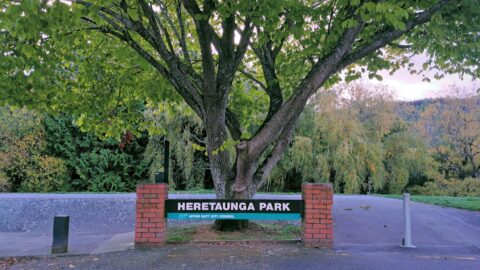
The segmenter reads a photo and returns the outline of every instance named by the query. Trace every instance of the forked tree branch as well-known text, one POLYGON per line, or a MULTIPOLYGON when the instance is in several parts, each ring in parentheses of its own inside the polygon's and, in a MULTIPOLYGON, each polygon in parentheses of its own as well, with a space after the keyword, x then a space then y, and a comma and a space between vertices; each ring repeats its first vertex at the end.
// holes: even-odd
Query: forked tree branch
POLYGON ((293 117, 297 116, 299 110, 301 111, 310 97, 317 91, 330 76, 343 68, 356 61, 381 48, 411 30, 416 26, 423 24, 429 21, 434 14, 447 5, 457 0, 441 0, 408 21, 407 21, 405 30, 390 29, 379 33, 373 38, 371 43, 357 49, 352 52, 353 44, 356 38, 362 29, 363 23, 359 21, 357 25, 346 30, 337 45, 334 51, 318 61, 299 85, 294 94, 271 119, 257 134, 250 142, 253 149, 258 149, 259 153, 268 146, 268 144, 280 134, 293 117))
POLYGON ((298 121, 298 117, 292 117, 292 118, 282 131, 275 143, 273 149, 258 168, 255 173, 253 177, 253 185, 256 190, 264 185, 274 167, 278 162, 281 158, 287 148, 290 144, 292 140, 294 130, 298 121))
POLYGON ((202 119, 204 115, 204 110, 200 97, 198 85, 200 79, 193 70, 186 68, 177 57, 169 52, 162 40, 160 30, 156 24, 155 17, 151 8, 144 0, 139 0, 139 4, 141 5, 144 12, 148 17, 150 24, 155 24, 152 28, 155 33, 152 33, 145 28, 141 22, 132 21, 131 19, 102 6, 95 6, 93 3, 81 0, 76 0, 75 3, 85 6, 87 8, 95 7, 99 10, 97 13, 111 28, 105 26, 101 26, 102 29, 130 45, 134 50, 160 72, 161 75, 172 84, 177 91, 202 119), (136 32, 152 46, 157 51, 168 67, 166 67, 137 42, 129 33, 129 31, 136 32))
POLYGON ((339 70, 359 60, 377 50, 391 43, 417 26, 427 23, 435 13, 445 6, 459 0, 440 0, 430 8, 418 14, 414 17, 405 23, 405 30, 389 29, 382 32, 377 33, 373 39, 372 38, 373 42, 362 47, 355 49, 344 58, 339 66, 339 70))

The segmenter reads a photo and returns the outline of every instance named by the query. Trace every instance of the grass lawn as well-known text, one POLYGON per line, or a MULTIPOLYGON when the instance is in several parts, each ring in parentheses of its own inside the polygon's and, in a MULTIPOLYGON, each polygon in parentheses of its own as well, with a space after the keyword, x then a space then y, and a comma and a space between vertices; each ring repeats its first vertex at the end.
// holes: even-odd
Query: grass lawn
POLYGON ((167 229, 167 242, 188 242, 198 240, 214 240, 218 241, 239 240, 286 240, 299 239, 301 235, 301 228, 302 227, 288 224, 267 224, 265 223, 261 224, 251 222, 249 228, 241 231, 225 232, 216 231, 211 228, 211 225, 205 225, 182 227, 173 227, 167 229))
MULTIPOLYGON (((441 196, 432 196, 416 195, 412 195, 411 198, 412 201, 427 203, 442 206, 470 210, 476 211, 480 211, 480 197, 463 197, 441 196)), ((402 199, 402 195, 377 195, 388 198, 402 199)))
MULTIPOLYGON (((212 189, 195 189, 191 190, 183 190, 175 191, 169 190, 169 194, 213 194, 216 192, 212 189)), ((257 194, 279 194, 292 195, 301 194, 301 192, 257 192, 257 194)))

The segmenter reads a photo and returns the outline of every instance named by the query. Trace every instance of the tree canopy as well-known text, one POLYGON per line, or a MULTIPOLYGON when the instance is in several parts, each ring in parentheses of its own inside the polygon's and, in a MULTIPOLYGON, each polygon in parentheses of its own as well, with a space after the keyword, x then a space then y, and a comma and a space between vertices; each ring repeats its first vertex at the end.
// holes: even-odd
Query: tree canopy
POLYGON ((218 197, 249 198, 263 184, 289 144, 300 114, 310 98, 321 88, 327 88, 341 81, 355 80, 365 74, 372 78, 382 79, 377 72, 386 69, 392 71, 405 66, 417 73, 427 69, 435 69, 438 77, 454 72, 479 77, 480 43, 480 13, 478 0, 412 0, 392 1, 332 0, 328 1, 298 0, 257 1, 253 0, 107 0, 85 1, 25 0, 21 1, 0 1, 0 99, 2 103, 25 105, 50 112, 67 111, 74 115, 77 123, 84 129, 94 130, 106 136, 116 136, 129 130, 156 129, 144 118, 145 112, 172 109, 183 100, 189 107, 189 113, 201 119, 206 131, 206 149, 218 197), (427 61, 419 68, 411 62, 411 55, 427 54, 427 61))

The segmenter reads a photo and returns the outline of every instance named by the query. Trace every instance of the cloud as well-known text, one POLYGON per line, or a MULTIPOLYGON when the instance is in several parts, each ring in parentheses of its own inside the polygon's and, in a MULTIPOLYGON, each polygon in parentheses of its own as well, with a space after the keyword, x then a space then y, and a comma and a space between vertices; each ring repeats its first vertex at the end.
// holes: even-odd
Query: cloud
MULTIPOLYGON (((452 93, 449 89, 454 85, 468 90, 473 92, 480 88, 480 80, 476 80, 472 81, 472 77, 466 75, 462 81, 460 75, 456 74, 447 75, 443 78, 438 80, 434 79, 435 71, 430 71, 424 72, 424 75, 431 79, 430 83, 422 80, 424 76, 420 75, 412 74, 405 68, 399 70, 392 75, 385 71, 378 73, 383 77, 383 81, 379 81, 374 79, 370 79, 366 78, 369 82, 377 84, 380 83, 386 85, 392 89, 395 95, 396 99, 408 101, 429 98, 442 97, 452 93)), ((418 67, 424 62, 425 58, 424 56, 417 56, 414 60, 415 65, 418 67)))

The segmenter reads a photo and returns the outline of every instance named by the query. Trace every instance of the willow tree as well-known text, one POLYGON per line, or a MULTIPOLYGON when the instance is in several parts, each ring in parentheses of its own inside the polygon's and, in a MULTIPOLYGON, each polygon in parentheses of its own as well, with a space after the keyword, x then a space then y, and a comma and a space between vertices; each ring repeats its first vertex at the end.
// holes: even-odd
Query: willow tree
POLYGON ((11 104, 27 104, 41 109, 73 111, 79 118, 77 122, 85 127, 94 126, 111 135, 131 127, 141 127, 139 112, 163 99, 174 100, 180 97, 202 121, 206 130, 207 152, 218 198, 249 198, 261 187, 289 144, 298 118, 308 100, 314 93, 339 81, 359 78, 363 72, 378 78, 377 71, 384 69, 394 70, 410 64, 410 55, 425 54, 429 57, 423 68, 435 67, 440 72, 460 72, 478 76, 480 13, 477 0, 374 1, 356 0, 177 0, 63 0, 0 1, 1 61, 1 99, 11 104), (247 132, 241 124, 249 121, 239 117, 247 108, 239 106, 233 94, 240 86, 247 96, 255 89, 264 91, 266 105, 258 105, 257 109, 266 108, 265 116, 254 132, 247 132), (232 163, 227 148, 235 145, 235 156, 232 163), (231 108, 236 101, 236 109, 231 108))

